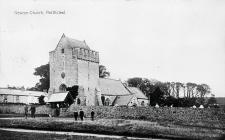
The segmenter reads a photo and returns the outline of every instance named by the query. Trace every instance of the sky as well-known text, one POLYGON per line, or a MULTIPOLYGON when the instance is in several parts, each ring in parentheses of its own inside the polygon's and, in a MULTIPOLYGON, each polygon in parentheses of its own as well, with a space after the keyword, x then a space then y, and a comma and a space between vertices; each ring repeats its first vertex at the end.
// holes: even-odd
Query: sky
POLYGON ((125 80, 134 77, 141 77, 151 79, 156 79, 163 82, 169 81, 180 82, 193 82, 199 84, 206 83, 211 87, 212 93, 219 97, 225 97, 225 1, 221 0, 179 0, 110 0, 107 1, 99 0, 92 1, 88 0, 57 0, 53 2, 50 0, 23 0, 19 1, 13 0, 0 0, 0 87, 6 87, 6 85, 32 87, 37 83, 39 78, 33 75, 34 68, 49 62, 49 51, 54 50, 63 33, 67 36, 79 40, 85 40, 92 50, 98 51, 100 56, 100 64, 105 65, 111 74, 111 78, 125 80), (46 10, 49 11, 55 10, 65 12, 65 14, 56 14, 54 15, 46 14, 46 10), (45 14, 31 14, 30 11, 42 12, 45 14), (28 12, 28 14, 16 14, 16 12, 28 12))

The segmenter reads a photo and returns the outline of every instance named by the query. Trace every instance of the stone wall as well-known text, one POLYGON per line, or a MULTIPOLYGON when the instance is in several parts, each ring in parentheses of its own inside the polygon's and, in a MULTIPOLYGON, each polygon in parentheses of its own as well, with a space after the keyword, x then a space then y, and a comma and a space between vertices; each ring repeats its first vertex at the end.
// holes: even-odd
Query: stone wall
POLYGON ((74 106, 72 105, 67 111, 63 112, 61 112, 61 116, 70 117, 72 117, 74 111, 77 110, 79 111, 82 107, 82 109, 85 113, 86 117, 90 117, 90 113, 92 109, 94 110, 97 118, 107 118, 128 119, 140 119, 156 121, 159 120, 170 121, 177 120, 175 121, 193 122, 200 121, 198 122, 207 121, 218 121, 225 122, 225 111, 221 109, 212 109, 206 108, 202 109, 198 108, 178 108, 162 107, 158 108, 152 107, 121 107, 101 106, 74 106))
MULTIPOLYGON (((0 104, 0 114, 24 114, 24 105, 8 104, 0 104)), ((51 109, 50 106, 44 105, 35 105, 36 107, 36 114, 51 114, 55 113, 52 111, 55 111, 51 109)), ((28 110, 30 107, 31 106, 28 106, 28 110)))
MULTIPOLYGON (((67 109, 61 109, 60 114, 61 117, 73 117, 73 113, 75 110, 79 111, 82 107, 82 109, 85 113, 85 117, 90 117, 90 113, 92 109, 95 111, 95 117, 100 118, 105 118, 126 119, 141 119, 155 121, 173 121, 180 122, 178 121, 190 123, 195 122, 218 122, 218 121, 224 124, 225 122, 225 111, 219 108, 212 109, 204 108, 206 109, 194 108, 196 109, 190 108, 176 108, 164 107, 160 108, 150 107, 122 107, 100 106, 78 106, 72 105, 67 109)), ((1 104, 0 107, 0 113, 14 113, 23 114, 24 112, 24 105, 19 105, 1 104)), ((43 106, 36 106, 36 114, 49 114, 54 115, 55 111, 55 110, 46 105, 41 105, 43 106)))

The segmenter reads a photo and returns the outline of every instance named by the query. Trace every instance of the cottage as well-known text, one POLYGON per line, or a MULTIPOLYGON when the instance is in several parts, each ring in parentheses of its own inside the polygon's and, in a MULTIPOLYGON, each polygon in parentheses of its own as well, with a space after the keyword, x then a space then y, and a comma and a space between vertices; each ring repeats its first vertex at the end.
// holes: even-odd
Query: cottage
POLYGON ((20 90, 16 89, 0 88, 0 103, 19 103, 26 104, 35 103, 39 103, 38 98, 41 96, 46 96, 47 94, 45 92, 33 91, 20 90))

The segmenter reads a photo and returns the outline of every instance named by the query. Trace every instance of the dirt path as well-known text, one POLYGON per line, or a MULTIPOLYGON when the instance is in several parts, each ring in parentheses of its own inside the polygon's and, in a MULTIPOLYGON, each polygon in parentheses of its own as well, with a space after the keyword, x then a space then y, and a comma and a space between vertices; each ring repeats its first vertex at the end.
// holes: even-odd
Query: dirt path
MULTIPOLYGON (((146 138, 130 137, 119 136, 113 135, 107 135, 97 134, 85 133, 69 132, 54 131, 50 131, 36 130, 19 129, 9 128, 0 128, 0 130, 8 131, 17 132, 33 133, 37 133, 52 134, 64 135, 83 136, 87 136, 99 138, 103 138, 118 139, 134 140, 161 140, 163 139, 158 139, 146 138)), ((165 140, 164 138, 163 140, 165 140)))

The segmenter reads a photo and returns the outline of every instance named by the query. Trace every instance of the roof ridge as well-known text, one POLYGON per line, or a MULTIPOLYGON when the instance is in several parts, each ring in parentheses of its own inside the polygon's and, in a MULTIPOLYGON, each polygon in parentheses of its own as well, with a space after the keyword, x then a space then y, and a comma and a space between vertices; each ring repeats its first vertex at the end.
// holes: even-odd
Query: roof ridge
POLYGON ((88 45, 87 45, 85 40, 83 41, 69 37, 66 36, 65 38, 68 39, 65 41, 69 41, 71 43, 75 43, 77 46, 78 47, 85 49, 91 50, 90 49, 88 45))
POLYGON ((69 37, 66 36, 65 38, 67 38, 67 39, 76 41, 81 42, 85 44, 84 41, 83 41, 69 37))

